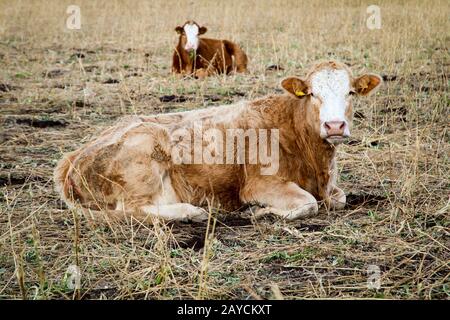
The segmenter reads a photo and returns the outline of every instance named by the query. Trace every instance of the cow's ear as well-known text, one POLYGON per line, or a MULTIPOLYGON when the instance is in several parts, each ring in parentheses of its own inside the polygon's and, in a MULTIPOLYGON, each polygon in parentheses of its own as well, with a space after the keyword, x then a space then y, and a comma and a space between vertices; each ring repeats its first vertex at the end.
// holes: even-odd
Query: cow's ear
POLYGON ((182 34, 183 32, 183 28, 181 26, 177 26, 175 29, 175 30, 178 34, 182 34))
POLYGON ((309 87, 306 81, 296 77, 289 77, 282 80, 281 85, 286 91, 295 96, 299 98, 301 98, 309 94, 309 87))
POLYGON ((199 28, 199 35, 205 34, 206 33, 208 29, 205 27, 203 26, 199 28))
POLYGON ((356 93, 365 96, 374 91, 375 88, 380 87, 378 86, 382 83, 382 79, 379 75, 373 74, 365 74, 361 76, 360 76, 354 80, 353 85, 356 93))

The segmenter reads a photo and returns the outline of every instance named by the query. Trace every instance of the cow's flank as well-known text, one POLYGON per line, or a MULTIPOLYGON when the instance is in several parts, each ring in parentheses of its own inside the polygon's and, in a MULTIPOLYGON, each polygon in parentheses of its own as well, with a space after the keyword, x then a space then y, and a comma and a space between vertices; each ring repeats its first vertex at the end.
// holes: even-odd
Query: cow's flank
POLYGON ((294 219, 315 215, 318 210, 318 201, 322 201, 328 208, 342 208, 347 200, 345 194, 336 184, 336 147, 350 135, 352 120, 352 95, 367 95, 380 85, 382 79, 373 73, 354 78, 347 66, 332 61, 315 65, 304 78, 290 77, 281 81, 281 86, 286 90, 285 94, 268 96, 252 101, 244 101, 237 104, 177 113, 126 118, 80 149, 65 156, 55 170, 55 183, 62 196, 70 205, 88 208, 97 216, 96 211, 102 211, 115 218, 134 217, 143 221, 152 215, 170 220, 175 219, 201 220, 208 218, 208 212, 200 207, 210 206, 233 210, 248 204, 257 205, 256 215, 272 213, 287 219, 294 219))

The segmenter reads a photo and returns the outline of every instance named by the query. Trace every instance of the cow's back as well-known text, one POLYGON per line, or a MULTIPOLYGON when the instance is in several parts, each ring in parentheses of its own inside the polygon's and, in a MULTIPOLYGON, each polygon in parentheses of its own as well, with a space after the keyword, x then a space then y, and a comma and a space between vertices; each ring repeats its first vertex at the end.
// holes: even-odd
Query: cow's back
POLYGON ((211 65, 220 72, 229 73, 232 69, 232 58, 225 46, 222 40, 213 39, 205 38, 200 38, 200 43, 198 49, 197 48, 196 66, 197 69, 210 67, 211 65))

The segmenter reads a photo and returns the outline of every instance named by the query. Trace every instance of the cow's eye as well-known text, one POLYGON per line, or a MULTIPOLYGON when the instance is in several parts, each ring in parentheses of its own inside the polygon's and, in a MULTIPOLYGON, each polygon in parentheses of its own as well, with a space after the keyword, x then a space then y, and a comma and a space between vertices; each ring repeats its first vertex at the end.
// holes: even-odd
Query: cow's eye
POLYGON ((310 96, 314 97, 314 95, 311 91, 310 96))
POLYGON ((351 95, 355 95, 356 92, 352 90, 351 91, 350 90, 348 94, 351 95))

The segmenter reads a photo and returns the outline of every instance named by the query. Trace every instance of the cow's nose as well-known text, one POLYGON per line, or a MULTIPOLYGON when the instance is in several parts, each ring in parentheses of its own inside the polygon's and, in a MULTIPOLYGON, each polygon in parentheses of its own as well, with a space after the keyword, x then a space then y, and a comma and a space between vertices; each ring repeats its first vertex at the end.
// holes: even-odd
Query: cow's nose
POLYGON ((325 128, 328 136, 343 136, 346 125, 345 121, 329 121, 324 123, 325 128))

